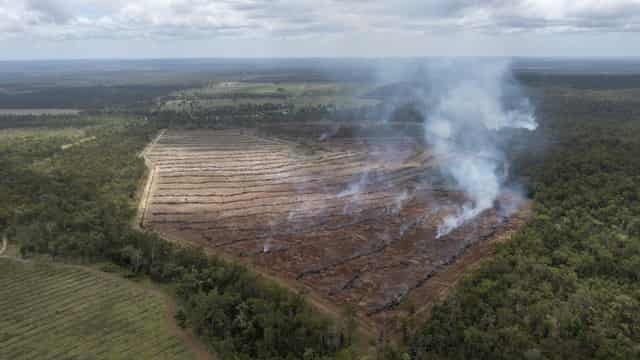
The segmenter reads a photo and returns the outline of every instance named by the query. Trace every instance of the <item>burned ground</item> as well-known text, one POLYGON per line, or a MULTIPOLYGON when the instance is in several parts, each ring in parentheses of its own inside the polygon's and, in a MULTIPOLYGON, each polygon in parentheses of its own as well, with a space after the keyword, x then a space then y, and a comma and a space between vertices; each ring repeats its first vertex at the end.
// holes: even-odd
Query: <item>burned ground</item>
MULTIPOLYGON (((354 304, 361 316, 381 320, 408 296, 419 304, 438 286, 429 282, 480 242, 488 242, 501 236, 520 222, 518 216, 505 217, 498 205, 444 237, 436 238, 437 226, 453 207, 466 201, 462 193, 444 185, 437 173, 437 164, 442 161, 455 161, 455 153, 447 157, 434 157, 429 149, 411 137, 395 134, 366 134, 314 124, 299 127, 279 126, 257 129, 195 130, 169 130, 145 153, 153 175, 143 224, 169 237, 200 244, 217 252, 254 265, 262 271, 306 286, 334 305, 354 304)), ((506 193, 500 198, 508 203, 513 194, 506 193)))

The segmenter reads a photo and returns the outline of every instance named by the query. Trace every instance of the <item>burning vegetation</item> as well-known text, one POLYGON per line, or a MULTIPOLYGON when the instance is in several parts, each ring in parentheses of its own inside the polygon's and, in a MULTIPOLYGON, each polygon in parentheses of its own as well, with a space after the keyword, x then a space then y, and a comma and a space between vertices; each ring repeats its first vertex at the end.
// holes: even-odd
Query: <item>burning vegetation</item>
POLYGON ((515 193, 502 192, 496 200, 497 206, 482 210, 473 221, 468 221, 446 234, 441 233, 442 224, 470 199, 463 191, 447 185, 439 172, 441 162, 456 162, 455 156, 437 155, 409 137, 334 137, 315 144, 312 152, 294 140, 305 137, 308 141, 327 130, 323 124, 307 124, 292 137, 292 130, 277 126, 261 129, 265 136, 256 130, 231 130, 167 131, 146 154, 155 170, 145 224, 166 235, 198 243, 255 264, 264 271, 303 283, 331 302, 356 305, 362 314, 376 316, 389 310, 421 287, 474 244, 496 236, 510 228, 513 220, 498 209, 510 207, 519 196, 515 193))
POLYGON ((421 289, 431 289, 429 281, 477 244, 499 238, 520 223, 528 203, 509 179, 507 157, 499 150, 503 129, 535 129, 537 125, 526 99, 518 97, 507 76, 507 63, 439 63, 425 80, 429 89, 414 93, 423 121, 398 127, 384 121, 341 123, 323 121, 298 124, 275 123, 255 127, 211 130, 169 130, 145 153, 154 171, 144 224, 169 237, 188 240, 255 265, 262 271, 303 284, 331 303, 355 305, 361 315, 381 319, 405 299, 430 297, 421 289), (520 101, 506 103, 503 98, 507 95, 520 101))

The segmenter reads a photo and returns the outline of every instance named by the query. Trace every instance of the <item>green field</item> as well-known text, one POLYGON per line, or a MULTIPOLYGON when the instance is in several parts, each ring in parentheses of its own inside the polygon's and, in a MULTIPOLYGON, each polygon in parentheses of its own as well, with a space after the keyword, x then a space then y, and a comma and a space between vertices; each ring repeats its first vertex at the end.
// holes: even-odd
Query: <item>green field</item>
POLYGON ((0 116, 5 115, 25 115, 23 116, 32 115, 36 116, 41 115, 76 115, 81 111, 76 109, 0 109, 0 116))
POLYGON ((205 87, 189 89, 175 92, 168 97, 160 107, 165 110, 183 111, 191 108, 191 103, 195 107, 201 109, 210 109, 221 107, 249 104, 253 105, 272 104, 289 104, 302 107, 324 105, 333 105, 339 108, 351 108, 378 104, 377 100, 362 97, 371 90, 368 86, 358 84, 320 83, 256 83, 234 82, 213 82, 205 87))
POLYGON ((40 128, 15 128, 3 129, 0 132, 0 144, 8 144, 12 142, 22 142, 31 141, 38 138, 42 139, 51 138, 65 138, 71 141, 75 139, 82 138, 85 134, 84 129, 67 127, 65 128, 56 129, 40 128))
POLYGON ((161 296, 126 280, 79 267, 0 259, 0 359, 192 359, 191 355, 182 343, 169 331, 165 303, 161 296))

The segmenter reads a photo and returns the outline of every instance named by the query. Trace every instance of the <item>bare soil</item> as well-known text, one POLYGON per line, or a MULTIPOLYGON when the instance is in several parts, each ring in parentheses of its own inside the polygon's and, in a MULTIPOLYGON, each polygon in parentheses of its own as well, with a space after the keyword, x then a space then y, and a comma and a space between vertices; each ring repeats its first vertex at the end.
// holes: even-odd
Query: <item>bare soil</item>
POLYGON ((446 236, 436 238, 438 224, 453 208, 466 200, 463 194, 442 184, 437 175, 437 164, 442 161, 455 161, 455 153, 447 157, 436 157, 424 146, 410 137, 384 134, 357 136, 352 133, 327 139, 302 133, 319 130, 289 126, 278 129, 170 130, 162 133, 144 153, 151 174, 140 207, 140 224, 156 231, 167 238, 202 245, 210 251, 241 262, 293 289, 304 289, 315 305, 337 318, 345 304, 354 305, 363 324, 363 331, 372 334, 404 315, 399 304, 410 301, 423 311, 455 284, 466 269, 491 253, 495 242, 507 237, 527 219, 526 210, 505 217, 500 209, 500 202, 509 202, 515 194, 504 192, 496 206, 446 236))

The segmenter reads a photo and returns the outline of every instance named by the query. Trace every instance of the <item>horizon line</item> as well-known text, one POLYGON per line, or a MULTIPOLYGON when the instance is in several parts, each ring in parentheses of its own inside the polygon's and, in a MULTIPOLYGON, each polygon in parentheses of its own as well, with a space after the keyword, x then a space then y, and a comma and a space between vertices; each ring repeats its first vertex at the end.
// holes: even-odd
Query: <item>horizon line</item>
POLYGON ((81 57, 59 58, 32 58, 0 59, 0 63, 19 62, 40 62, 103 61, 168 61, 201 60, 308 60, 402 60, 425 59, 485 58, 488 59, 493 58, 508 59, 563 60, 640 60, 640 55, 597 55, 583 56, 561 55, 481 55, 424 55, 416 56, 394 55, 389 55, 385 56, 274 56, 264 57, 244 56, 198 57, 200 56, 188 57, 81 57))

